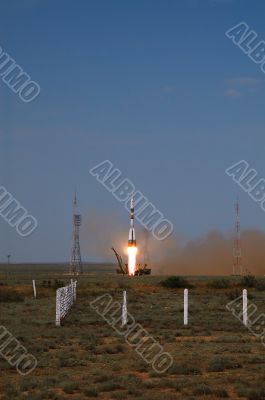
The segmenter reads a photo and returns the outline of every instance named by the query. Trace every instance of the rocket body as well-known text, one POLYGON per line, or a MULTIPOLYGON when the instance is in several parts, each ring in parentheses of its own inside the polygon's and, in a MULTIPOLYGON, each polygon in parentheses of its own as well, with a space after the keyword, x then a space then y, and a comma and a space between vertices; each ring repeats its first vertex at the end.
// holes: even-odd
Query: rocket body
POLYGON ((128 241, 128 247, 136 247, 136 239, 135 235, 134 220, 134 202, 132 197, 131 201, 130 210, 130 225, 128 241))
POLYGON ((135 275, 136 267, 136 255, 137 251, 134 224, 134 202, 132 197, 131 201, 130 210, 130 225, 128 241, 128 273, 131 277, 135 275))

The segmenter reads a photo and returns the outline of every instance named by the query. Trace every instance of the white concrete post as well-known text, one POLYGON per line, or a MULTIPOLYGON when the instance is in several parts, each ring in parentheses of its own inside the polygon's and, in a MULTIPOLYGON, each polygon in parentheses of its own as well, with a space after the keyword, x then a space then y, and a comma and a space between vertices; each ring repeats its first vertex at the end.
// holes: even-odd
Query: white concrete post
POLYGON ((77 282, 76 280, 73 284, 74 290, 73 300, 75 303, 76 299, 76 294, 77 282))
POLYGON ((188 325, 188 289, 184 289, 184 325, 188 325))
POLYGON ((74 282, 72 278, 71 280, 71 284, 70 282, 72 293, 72 297, 71 302, 72 306, 74 302, 74 296, 75 298, 74 293, 74 282))
POLYGON ((72 306, 74 302, 74 282, 72 278, 70 284, 71 285, 72 293, 72 306))
POLYGON ((248 307, 247 291, 245 288, 243 291, 243 323, 246 327, 248 323, 248 314, 247 305, 248 307))
POLYGON ((35 280, 33 280, 33 286, 34 298, 36 298, 36 287, 35 280))
POLYGON ((123 297, 122 314, 122 327, 126 325, 128 321, 127 314, 127 300, 126 291, 123 291, 123 297))
POLYGON ((60 289, 57 289, 56 292, 56 326, 60 326, 61 318, 61 308, 60 301, 61 293, 60 289))

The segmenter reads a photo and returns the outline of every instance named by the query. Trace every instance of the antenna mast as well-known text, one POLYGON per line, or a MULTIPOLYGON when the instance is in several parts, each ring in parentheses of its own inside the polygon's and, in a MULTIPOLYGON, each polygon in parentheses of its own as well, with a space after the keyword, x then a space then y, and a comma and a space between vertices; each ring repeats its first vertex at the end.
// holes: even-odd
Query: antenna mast
POLYGON ((79 232, 81 224, 81 214, 77 214, 77 199, 76 190, 75 193, 73 204, 73 223, 72 244, 71 258, 70 265, 70 274, 76 274, 83 273, 83 268, 82 264, 80 247, 79 232))

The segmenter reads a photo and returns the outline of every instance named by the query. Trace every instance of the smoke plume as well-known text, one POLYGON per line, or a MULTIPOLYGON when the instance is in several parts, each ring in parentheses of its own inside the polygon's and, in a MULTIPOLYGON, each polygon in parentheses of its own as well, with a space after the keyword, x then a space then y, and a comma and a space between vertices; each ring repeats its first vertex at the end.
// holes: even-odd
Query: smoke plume
MULTIPOLYGON (((159 241, 154 238, 151 233, 147 233, 139 224, 136 228, 136 235, 138 251, 138 255, 137 262, 144 263, 147 254, 148 260, 148 266, 152 268, 152 274, 163 275, 231 275, 233 262, 233 233, 229 232, 225 234, 217 231, 210 232, 194 240, 183 243, 181 236, 172 235, 167 239, 163 241, 159 241)), ((127 261, 128 224, 115 214, 100 214, 96 211, 91 211, 85 216, 81 234, 82 240, 81 239, 82 252, 88 260, 93 260, 117 263, 110 247, 114 247, 121 255, 126 263, 127 261)), ((252 274, 259 275, 265 275, 265 232, 254 230, 244 230, 241 235, 242 239, 242 259, 243 269, 252 274)))

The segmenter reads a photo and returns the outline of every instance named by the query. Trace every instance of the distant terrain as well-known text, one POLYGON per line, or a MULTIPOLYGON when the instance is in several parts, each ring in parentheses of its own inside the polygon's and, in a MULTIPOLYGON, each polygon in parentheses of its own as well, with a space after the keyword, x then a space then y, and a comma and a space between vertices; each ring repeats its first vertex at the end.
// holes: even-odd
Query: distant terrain
MULTIPOLYGON (((48 273, 67 273, 69 269, 69 262, 64 262, 60 263, 9 263, 11 264, 4 263, 0 263, 0 274, 7 274, 11 275, 16 274, 32 274, 39 273, 37 274, 48 273)), ((86 272, 115 272, 116 266, 115 264, 97 263, 83 263, 83 270, 86 274, 86 272)))
MULTIPOLYGON (((78 277, 77 301, 60 327, 55 327, 55 306, 56 284, 69 284, 70 276, 63 274, 65 264, 15 265, 0 265, 0 307, 1 323, 38 359, 38 367, 28 376, 22 377, 0 356, 0 400, 21 400, 62 399, 84 400, 89 398, 139 400, 180 400, 218 399, 222 398, 255 400, 264 399, 265 381, 265 349, 260 340, 252 334, 226 308, 227 303, 241 294, 243 288, 241 278, 189 277, 181 285, 189 285, 189 326, 183 327, 183 287, 173 288, 160 285, 165 276, 123 277, 107 271, 115 270, 115 265, 89 265, 85 267, 94 271, 78 277), (99 296, 108 293, 117 301, 122 302, 122 291, 127 290, 128 310, 139 323, 173 356, 174 362, 168 371, 158 375, 108 324, 105 320, 92 310, 89 303, 99 296), (37 287, 37 299, 33 298, 32 281, 33 274, 37 287)), ((257 306, 259 314, 264 312, 265 295, 263 284, 248 288, 249 299, 257 306)))

